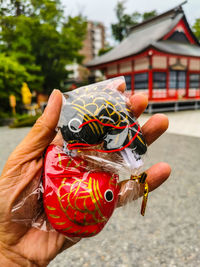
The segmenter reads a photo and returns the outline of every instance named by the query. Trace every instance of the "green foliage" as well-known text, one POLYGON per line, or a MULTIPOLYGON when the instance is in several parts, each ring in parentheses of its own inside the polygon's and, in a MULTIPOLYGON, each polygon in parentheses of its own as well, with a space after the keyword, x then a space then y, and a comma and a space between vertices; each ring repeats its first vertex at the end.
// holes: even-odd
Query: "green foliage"
POLYGON ((15 58, 7 56, 4 54, 0 54, 0 109, 6 111, 10 110, 9 105, 9 95, 14 93, 18 102, 20 99, 20 93, 21 87, 23 82, 29 80, 29 75, 26 71, 25 67, 18 63, 18 62, 15 58))
POLYGON ((144 21, 152 18, 158 15, 156 10, 151 10, 153 11, 143 13, 142 16, 142 20, 144 21))
POLYGON ((30 127, 34 125, 36 121, 40 116, 41 115, 30 116, 32 115, 25 114, 24 115, 18 116, 10 126, 10 128, 28 127, 30 127))
POLYGON ((110 51, 113 47, 104 47, 106 48, 101 48, 98 53, 98 56, 100 56, 110 51))
MULTIPOLYGON (((21 66, 26 74, 26 80, 31 90, 41 91, 44 93, 50 93, 55 88, 59 88, 68 75, 68 72, 65 67, 67 64, 71 63, 75 60, 79 62, 82 60, 82 56, 80 56, 79 51, 82 47, 82 42, 85 36, 87 26, 85 20, 82 16, 71 17, 65 18, 64 15, 60 0, 54 0, 50 1, 44 0, 25 0, 21 1, 17 0, 9 0, 7 1, 1 1, 0 22, 1 26, 0 33, 0 53, 4 53, 5 57, 10 57, 21 66)), ((0 95, 4 89, 0 85, 0 95)), ((14 89, 18 91, 21 87, 14 89)), ((17 78, 21 83, 21 78, 17 78)))
POLYGON ((130 14, 125 14, 125 5, 124 7, 125 1, 123 0, 118 2, 116 7, 115 9, 118 22, 115 24, 113 24, 111 25, 113 37, 118 41, 121 41, 128 35, 129 31, 130 28, 145 20, 149 19, 157 15, 157 11, 155 10, 148 12, 146 12, 142 14, 138 12, 135 12, 129 15, 130 14))
MULTIPOLYGON (((0 111, 0 119, 6 119, 11 117, 11 114, 7 112, 4 112, 0 111)), ((1 125, 1 124, 0 123, 0 125, 1 125)))
POLYGON ((196 19, 195 24, 193 26, 194 33, 198 40, 200 41, 200 19, 196 19))

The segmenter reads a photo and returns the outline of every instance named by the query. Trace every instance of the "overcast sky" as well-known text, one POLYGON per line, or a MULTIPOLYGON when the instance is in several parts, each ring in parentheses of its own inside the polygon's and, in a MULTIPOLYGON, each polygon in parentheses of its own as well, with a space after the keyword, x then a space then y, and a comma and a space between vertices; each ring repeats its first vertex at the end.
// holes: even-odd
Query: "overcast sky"
MULTIPOLYGON (((107 29, 107 38, 110 39, 110 24, 116 22, 115 9, 118 0, 61 0, 65 8, 66 15, 70 15, 74 16, 80 13, 88 18, 88 20, 103 22, 107 29)), ((183 2, 185 0, 126 0, 126 5, 125 3, 126 10, 125 12, 130 14, 136 11, 142 13, 156 9, 160 13, 164 12, 170 9, 183 2)), ((200 18, 200 0, 188 0, 186 4, 182 6, 184 10, 189 23, 192 25, 194 24, 196 18, 200 18)))

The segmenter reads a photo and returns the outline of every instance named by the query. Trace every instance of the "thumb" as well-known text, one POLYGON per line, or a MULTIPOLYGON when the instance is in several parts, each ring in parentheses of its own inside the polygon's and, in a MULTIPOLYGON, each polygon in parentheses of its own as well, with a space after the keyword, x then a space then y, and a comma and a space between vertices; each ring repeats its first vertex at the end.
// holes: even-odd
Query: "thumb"
POLYGON ((51 95, 50 96, 47 106, 44 112, 41 117, 37 120, 35 124, 31 130, 21 143, 18 146, 14 152, 15 158, 17 157, 18 159, 26 155, 26 160, 30 160, 30 158, 35 158, 40 157, 43 153, 44 149, 51 143, 54 138, 56 134, 55 128, 56 128, 58 122, 62 104, 62 95, 60 91, 55 89, 54 89, 51 95))

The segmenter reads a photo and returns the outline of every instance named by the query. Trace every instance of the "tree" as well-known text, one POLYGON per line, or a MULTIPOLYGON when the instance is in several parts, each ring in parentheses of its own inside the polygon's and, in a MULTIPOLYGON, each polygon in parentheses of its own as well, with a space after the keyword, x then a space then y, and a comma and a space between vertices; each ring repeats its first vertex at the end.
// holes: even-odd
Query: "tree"
POLYGON ((98 56, 100 56, 108 52, 112 49, 114 48, 112 47, 108 46, 104 48, 101 48, 98 53, 98 56))
POLYGON ((150 11, 151 12, 146 12, 142 14, 138 12, 137 11, 129 15, 130 14, 125 14, 125 7, 124 5, 126 1, 123 0, 118 2, 116 7, 115 9, 118 22, 114 24, 111 25, 113 37, 118 41, 121 41, 128 35, 130 28, 134 26, 143 21, 153 17, 157 15, 157 14, 156 10, 150 11))
POLYGON ((194 33, 198 40, 200 41, 200 19, 196 19, 196 20, 193 26, 194 33))
POLYGON ((142 20, 144 21, 152 18, 158 15, 158 14, 156 10, 151 10, 153 11, 143 13, 142 16, 142 20))
POLYGON ((21 99, 20 93, 22 84, 25 81, 29 80, 29 75, 26 71, 25 67, 18 63, 15 58, 9 57, 4 54, 0 54, 0 110, 4 111, 8 111, 9 109, 9 95, 13 94, 14 95, 16 96, 17 101, 20 101, 21 99))
POLYGON ((2 1, 2 6, 0 20, 1 25, 0 40, 0 53, 3 52, 7 56, 14 58, 25 67, 25 69, 29 75, 29 84, 30 88, 38 91, 42 90, 45 93, 50 93, 53 88, 60 88, 61 83, 67 78, 68 72, 65 67, 68 64, 72 62, 76 59, 79 63, 82 59, 82 56, 80 56, 79 51, 82 47, 82 42, 85 36, 86 30, 86 24, 85 19, 81 16, 64 18, 63 8, 61 5, 60 0, 54 0, 50 1, 44 0, 26 0, 22 1, 18 0, 11 0, 9 1, 2 1))

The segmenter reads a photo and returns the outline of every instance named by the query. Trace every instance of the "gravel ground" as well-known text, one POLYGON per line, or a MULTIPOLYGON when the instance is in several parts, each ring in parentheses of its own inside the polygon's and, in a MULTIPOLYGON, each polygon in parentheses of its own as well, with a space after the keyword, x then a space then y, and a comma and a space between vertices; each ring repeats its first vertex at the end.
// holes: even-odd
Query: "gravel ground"
MULTIPOLYGON (((146 167, 161 161, 165 161, 171 164, 172 170, 171 178, 162 186, 151 194, 150 193, 148 205, 145 217, 139 216, 140 201, 137 201, 130 206, 125 208, 117 209, 106 227, 100 234, 95 237, 83 240, 67 251, 57 256, 55 260, 50 263, 49 267, 58 267, 71 266, 75 267, 94 266, 119 267, 174 266, 200 266, 200 199, 199 195, 200 189, 200 164, 199 166, 200 139, 197 137, 167 133, 149 148, 145 163, 146 167)), ((27 128, 10 130, 6 127, 0 127, 0 172, 9 154, 20 140, 25 136, 29 129, 27 128)))

